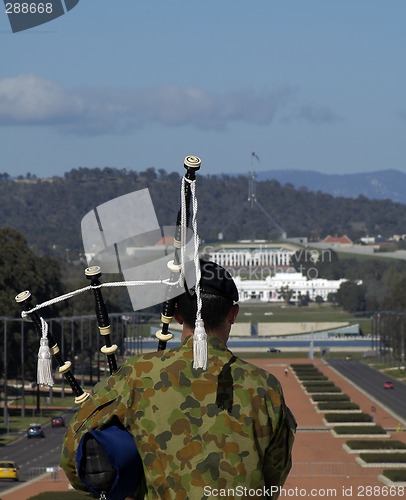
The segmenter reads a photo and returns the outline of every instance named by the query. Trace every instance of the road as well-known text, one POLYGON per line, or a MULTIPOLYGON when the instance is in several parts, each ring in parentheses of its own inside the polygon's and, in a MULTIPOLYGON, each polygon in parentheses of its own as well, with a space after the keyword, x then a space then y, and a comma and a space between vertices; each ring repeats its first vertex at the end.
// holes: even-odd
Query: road
POLYGON ((349 361, 338 359, 332 359, 328 361, 329 365, 335 369, 381 404, 391 410, 396 416, 400 420, 406 423, 406 384, 400 382, 395 379, 383 374, 363 363, 355 360, 349 361), (384 381, 391 380, 394 384, 394 389, 384 389, 384 381))
MULTIPOLYGON (((66 429, 62 427, 52 428, 50 424, 43 426, 45 438, 30 438, 29 440, 23 432, 20 439, 9 445, 0 448, 0 459, 12 460, 16 461, 19 466, 20 482, 25 482, 30 480, 39 473, 45 472, 45 468, 58 467, 60 458, 61 448, 66 429)), ((7 490, 13 487, 18 483, 8 480, 0 480, 0 497, 7 490)), ((64 415, 65 422, 69 421, 71 415, 64 415)))

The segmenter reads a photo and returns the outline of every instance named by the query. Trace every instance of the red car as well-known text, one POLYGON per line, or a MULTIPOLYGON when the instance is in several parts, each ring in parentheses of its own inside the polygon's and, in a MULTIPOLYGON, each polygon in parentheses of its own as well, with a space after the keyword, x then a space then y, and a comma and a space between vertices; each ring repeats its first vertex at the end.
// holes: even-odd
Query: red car
POLYGON ((384 389, 394 389, 394 385, 393 382, 389 381, 385 381, 387 382, 384 382, 384 389))
POLYGON ((52 418, 51 422, 51 426, 54 427, 64 427, 65 425, 65 424, 64 420, 62 416, 56 416, 52 418))

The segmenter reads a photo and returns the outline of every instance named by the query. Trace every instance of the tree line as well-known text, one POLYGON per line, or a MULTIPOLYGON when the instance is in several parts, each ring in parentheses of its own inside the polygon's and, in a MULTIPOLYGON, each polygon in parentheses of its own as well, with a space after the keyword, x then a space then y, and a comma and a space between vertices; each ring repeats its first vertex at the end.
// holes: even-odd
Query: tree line
MULTIPOLYGON (((240 239, 279 239, 283 231, 290 237, 306 237, 313 242, 330 235, 346 234, 355 241, 366 235, 381 235, 385 237, 406 232, 406 211, 404 205, 386 200, 370 200, 362 196, 355 199, 335 197, 319 192, 312 192, 304 188, 297 189, 289 184, 282 185, 274 180, 256 182, 256 198, 259 204, 248 202, 248 176, 198 175, 197 180, 197 193, 199 201, 199 230, 201 238, 207 242, 216 242, 221 232, 225 241, 234 241, 240 239)), ((12 179, 6 174, 0 175, 0 197, 2 208, 0 215, 0 227, 13 227, 26 237, 32 249, 41 254, 73 258, 83 251, 81 235, 81 221, 86 214, 99 205, 122 195, 145 188, 149 189, 159 223, 163 225, 174 225, 180 202, 180 180, 183 172, 168 172, 151 168, 138 172, 130 169, 102 168, 79 168, 71 170, 62 177, 12 179)))

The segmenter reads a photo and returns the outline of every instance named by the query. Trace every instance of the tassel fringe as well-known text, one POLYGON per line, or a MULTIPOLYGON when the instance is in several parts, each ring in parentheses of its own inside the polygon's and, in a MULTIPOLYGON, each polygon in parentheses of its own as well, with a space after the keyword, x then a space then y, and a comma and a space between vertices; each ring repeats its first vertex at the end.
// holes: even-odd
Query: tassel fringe
POLYGON ((193 337, 193 355, 194 353, 193 367, 194 369, 203 368, 205 371, 207 368, 208 355, 207 346, 207 335, 204 326, 203 320, 196 320, 196 324, 193 337))
POLYGON ((47 325, 45 321, 41 317, 42 323, 42 336, 40 340, 40 346, 38 354, 37 375, 37 384, 42 386, 53 387, 54 383, 52 375, 52 357, 48 342, 47 333, 47 325))

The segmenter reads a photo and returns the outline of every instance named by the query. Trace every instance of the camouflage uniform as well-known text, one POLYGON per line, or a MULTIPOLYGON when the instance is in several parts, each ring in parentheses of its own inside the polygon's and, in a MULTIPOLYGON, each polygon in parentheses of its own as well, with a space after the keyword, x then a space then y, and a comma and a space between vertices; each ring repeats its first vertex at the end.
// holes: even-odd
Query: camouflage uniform
POLYGON ((93 393, 70 423, 62 451, 61 464, 75 489, 86 489, 77 476, 75 468, 75 451, 82 435, 90 429, 101 428, 115 415, 133 435, 144 465, 145 481, 135 498, 195 500, 218 496, 224 498, 253 498, 253 490, 259 493, 261 488, 267 493, 266 488, 283 485, 291 466, 291 451, 296 423, 284 401, 280 384, 273 375, 234 356, 218 338, 209 337, 208 347, 209 359, 207 371, 193 369, 192 337, 188 337, 178 348, 150 353, 131 359, 120 368, 117 373, 98 385, 93 393))

